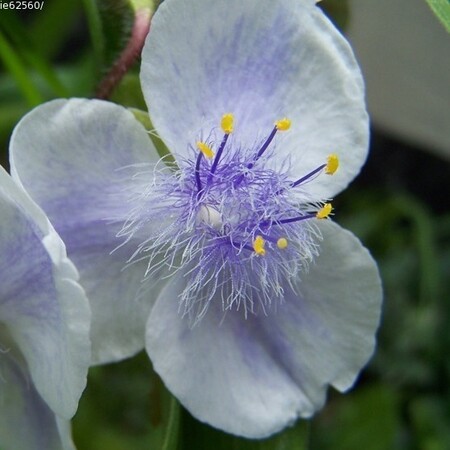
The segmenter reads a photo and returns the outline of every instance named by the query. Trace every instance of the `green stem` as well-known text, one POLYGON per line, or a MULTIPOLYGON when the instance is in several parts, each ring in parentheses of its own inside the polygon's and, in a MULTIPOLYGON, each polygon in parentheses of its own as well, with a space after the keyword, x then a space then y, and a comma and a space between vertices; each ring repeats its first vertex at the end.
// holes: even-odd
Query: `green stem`
POLYGON ((168 425, 167 426, 166 433, 163 445, 161 450, 176 450, 178 446, 179 433, 180 423, 181 409, 179 404, 176 398, 172 397, 170 401, 168 425))

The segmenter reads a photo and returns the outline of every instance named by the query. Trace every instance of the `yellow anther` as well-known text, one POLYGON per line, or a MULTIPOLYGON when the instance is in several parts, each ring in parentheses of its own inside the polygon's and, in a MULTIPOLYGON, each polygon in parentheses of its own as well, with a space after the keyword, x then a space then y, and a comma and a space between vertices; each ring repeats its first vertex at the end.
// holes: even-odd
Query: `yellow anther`
POLYGON ((222 116, 221 124, 221 128, 225 134, 229 134, 233 132, 234 119, 234 115, 231 113, 227 113, 222 116))
POLYGON ((328 217, 332 211, 333 208, 332 207, 331 203, 327 203, 316 213, 316 217, 319 219, 324 219, 328 217))
POLYGON ((279 238, 277 241, 277 246, 279 249, 283 249, 287 248, 288 244, 288 242, 286 238, 279 238))
POLYGON ((259 256, 264 256, 266 252, 264 246, 265 248, 265 240, 261 237, 263 236, 258 235, 253 242, 253 248, 256 254, 261 255, 259 256))
POLYGON ((208 145, 204 143, 199 141, 198 143, 197 141, 197 148, 202 152, 204 156, 208 158, 212 158, 214 156, 214 152, 213 151, 208 145))
POLYGON ((288 131, 291 125, 291 121, 287 118, 282 118, 284 119, 279 120, 276 122, 275 123, 275 127, 280 131, 288 131))
POLYGON ((333 175, 337 170, 339 166, 339 159, 337 155, 335 154, 330 154, 327 159, 327 164, 325 169, 325 173, 329 175, 333 175))

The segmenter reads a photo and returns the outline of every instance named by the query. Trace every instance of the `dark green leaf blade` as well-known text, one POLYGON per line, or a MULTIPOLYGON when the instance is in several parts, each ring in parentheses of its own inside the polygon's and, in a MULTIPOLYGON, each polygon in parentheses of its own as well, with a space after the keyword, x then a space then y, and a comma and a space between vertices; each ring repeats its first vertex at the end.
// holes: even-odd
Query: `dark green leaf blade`
POLYGON ((228 434, 208 426, 195 420, 187 411, 183 410, 180 444, 181 446, 180 450, 244 450, 308 450, 309 426, 309 422, 305 421, 299 420, 295 426, 286 428, 285 430, 269 438, 260 440, 250 440, 228 434))

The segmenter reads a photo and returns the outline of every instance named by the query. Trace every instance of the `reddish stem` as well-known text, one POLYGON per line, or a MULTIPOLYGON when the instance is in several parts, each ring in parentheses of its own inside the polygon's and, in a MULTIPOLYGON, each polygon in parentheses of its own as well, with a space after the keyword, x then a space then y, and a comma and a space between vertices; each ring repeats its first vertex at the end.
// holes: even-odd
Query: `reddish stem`
POLYGON ((127 45, 117 60, 113 65, 107 74, 100 83, 96 91, 95 97, 101 99, 107 99, 129 69, 140 55, 150 28, 151 16, 151 11, 148 9, 141 9, 136 12, 133 26, 130 38, 127 45))

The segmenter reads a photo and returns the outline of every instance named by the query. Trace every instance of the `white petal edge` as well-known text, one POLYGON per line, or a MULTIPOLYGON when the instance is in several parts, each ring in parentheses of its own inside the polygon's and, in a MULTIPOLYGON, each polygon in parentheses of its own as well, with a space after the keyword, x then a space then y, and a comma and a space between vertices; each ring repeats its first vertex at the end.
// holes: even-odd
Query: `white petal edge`
MULTIPOLYGON (((16 325, 9 330, 25 359, 36 389, 52 410, 66 418, 72 417, 77 409, 78 401, 85 387, 87 372, 90 362, 90 346, 89 331, 91 314, 85 293, 77 282, 78 274, 71 261, 67 258, 64 245, 43 212, 13 181, 3 168, 0 168, 0 193, 4 208, 8 208, 12 214, 4 213, 2 227, 12 235, 27 228, 36 230, 30 235, 17 235, 18 239, 27 239, 30 245, 42 246, 37 252, 45 251, 48 255, 51 274, 54 285, 54 299, 53 312, 58 315, 58 330, 47 330, 46 325, 51 326, 53 322, 46 324, 43 318, 34 320, 33 315, 29 317, 8 317, 16 325), (57 333, 59 341, 53 343, 47 348, 38 348, 34 345, 32 332, 33 326, 44 344, 47 338, 57 333), (16 216, 16 223, 5 223, 6 218, 16 216), (49 356, 48 351, 51 349, 58 352, 49 356), (26 328, 21 327, 21 323, 28 324, 26 328)), ((36 298, 20 298, 25 310, 27 306, 32 308, 36 298)), ((26 261, 26 255, 17 255, 21 264, 36 264, 36 261, 26 261)), ((5 327, 9 326, 8 319, 0 317, 5 327)))
POLYGON ((208 136, 211 129, 218 126, 222 113, 235 113, 236 123, 233 135, 236 142, 251 148, 269 134, 276 120, 286 116, 292 120, 292 128, 274 141, 280 165, 287 156, 291 159, 293 177, 300 178, 324 163, 328 154, 337 153, 341 161, 340 170, 332 177, 322 177, 304 186, 301 195, 313 201, 331 197, 346 187, 359 171, 367 156, 369 130, 364 98, 364 85, 360 71, 350 46, 317 6, 310 1, 287 0, 274 5, 272 0, 217 0, 213 2, 206 0, 166 0, 159 8, 152 20, 152 27, 143 51, 141 78, 144 95, 157 131, 172 151, 182 154, 201 136, 208 136))
POLYGON ((375 343, 374 336, 379 323, 381 299, 381 285, 376 265, 368 252, 353 235, 328 221, 321 226, 324 239, 321 253, 308 273, 303 276, 301 298, 290 298, 267 316, 243 318, 242 312, 231 311, 224 318, 220 310, 220 297, 197 326, 190 330, 188 321, 181 318, 178 311, 178 297, 184 282, 181 274, 165 287, 152 310, 147 326, 147 351, 157 371, 168 388, 197 419, 230 433, 250 438, 264 438, 293 423, 299 417, 309 417, 324 405, 328 383, 340 390, 348 389, 372 354, 375 343))

